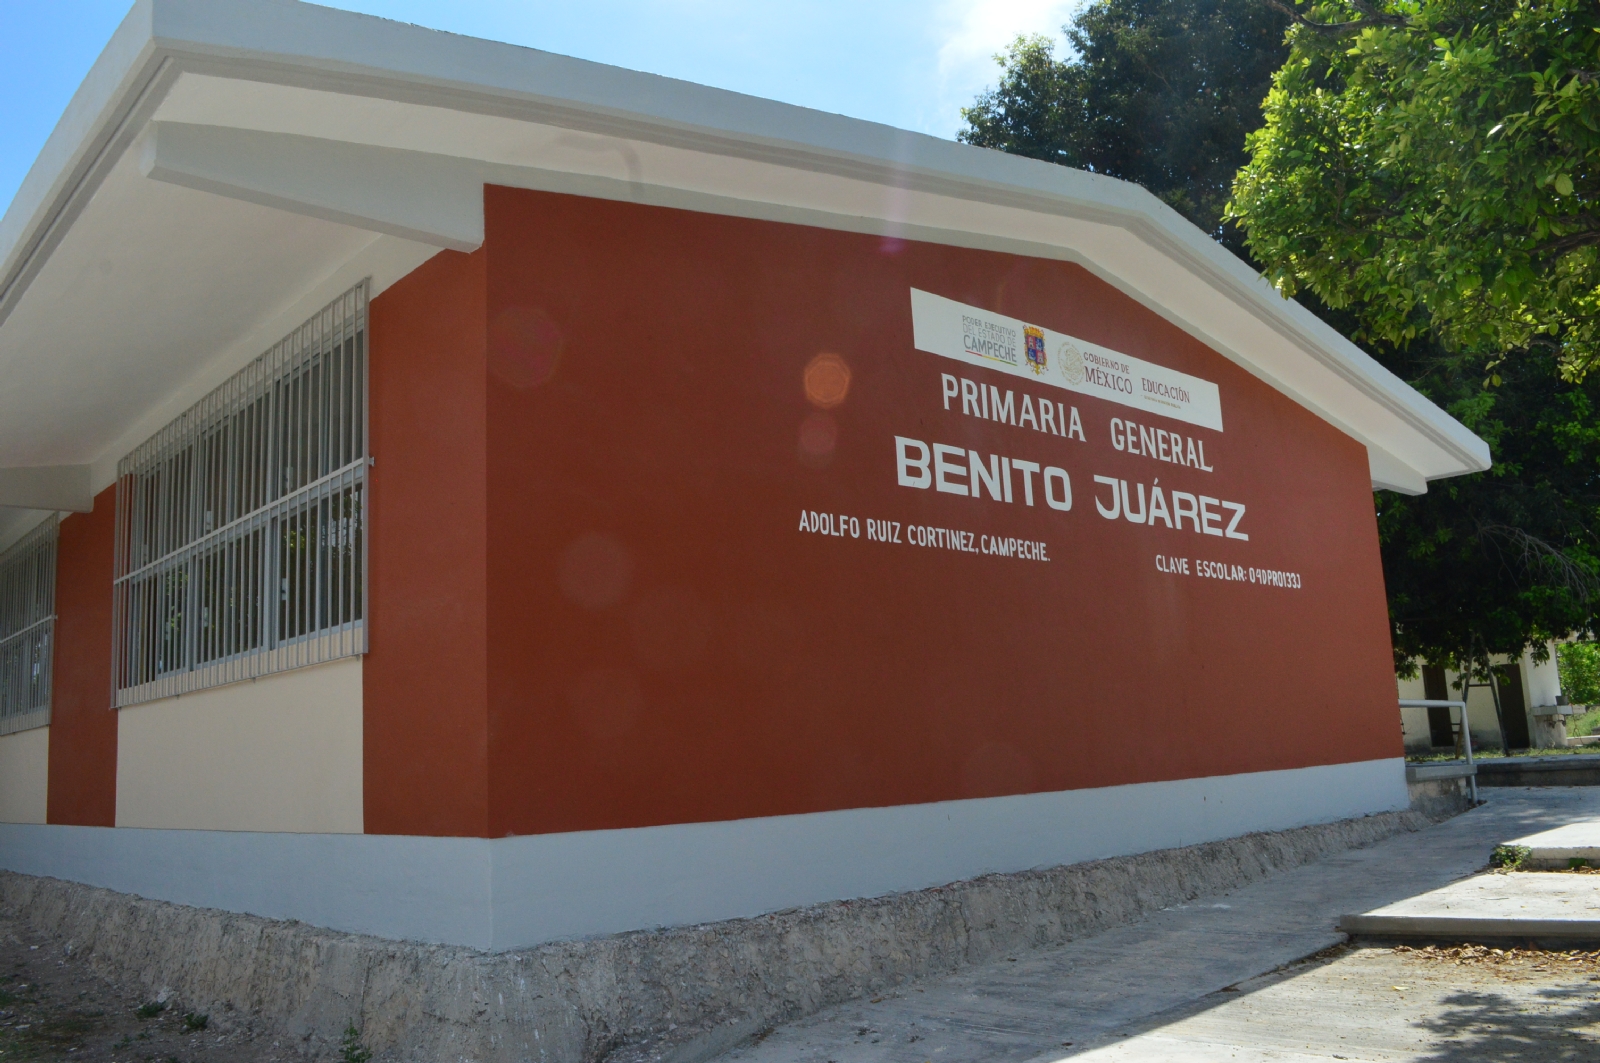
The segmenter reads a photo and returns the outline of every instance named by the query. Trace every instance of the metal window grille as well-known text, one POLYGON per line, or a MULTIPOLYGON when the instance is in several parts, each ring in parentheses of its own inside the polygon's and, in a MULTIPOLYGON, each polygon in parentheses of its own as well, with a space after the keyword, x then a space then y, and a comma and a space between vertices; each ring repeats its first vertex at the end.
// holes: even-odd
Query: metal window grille
POLYGON ((0 555, 0 734, 8 734, 50 723, 58 522, 54 516, 0 555))
POLYGON ((118 467, 114 601, 116 703, 119 707, 366 652, 365 485, 367 464, 367 284, 348 291, 121 461, 118 467))

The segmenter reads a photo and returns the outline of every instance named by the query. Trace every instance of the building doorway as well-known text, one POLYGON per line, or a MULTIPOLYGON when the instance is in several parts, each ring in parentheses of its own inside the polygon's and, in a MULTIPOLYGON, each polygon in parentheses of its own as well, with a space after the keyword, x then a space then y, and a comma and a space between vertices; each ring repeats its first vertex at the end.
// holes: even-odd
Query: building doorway
POLYGON ((1494 669, 1498 680, 1501 709, 1503 718, 1502 725, 1505 729, 1504 740, 1508 749, 1528 749, 1530 744, 1527 709, 1524 697, 1519 664, 1513 663, 1499 666, 1494 669))
MULTIPOLYGON (((1430 738, 1430 744, 1433 748, 1454 747, 1456 741, 1451 708, 1434 706, 1427 709, 1430 738)), ((1426 664, 1422 669, 1425 700, 1451 700, 1444 667, 1426 664)))

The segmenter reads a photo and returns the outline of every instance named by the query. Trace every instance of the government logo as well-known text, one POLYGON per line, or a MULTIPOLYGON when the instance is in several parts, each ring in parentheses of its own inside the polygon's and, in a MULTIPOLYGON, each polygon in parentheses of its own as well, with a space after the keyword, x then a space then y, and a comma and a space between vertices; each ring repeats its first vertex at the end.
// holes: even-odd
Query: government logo
POLYGON ((1045 336, 1041 329, 1032 325, 1024 327, 1025 347, 1025 356, 1028 367, 1036 374, 1042 374, 1047 366, 1047 358, 1045 336))
POLYGON ((1058 349, 1057 356, 1060 374, 1072 386, 1081 385, 1085 379, 1085 365, 1082 352, 1069 340, 1064 340, 1058 349))

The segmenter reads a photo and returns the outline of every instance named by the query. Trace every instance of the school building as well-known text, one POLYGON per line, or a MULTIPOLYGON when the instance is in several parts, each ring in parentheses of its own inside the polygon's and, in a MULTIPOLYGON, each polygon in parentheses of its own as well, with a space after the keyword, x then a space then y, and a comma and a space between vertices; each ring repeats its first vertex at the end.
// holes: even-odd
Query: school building
POLYGON ((568 937, 715 920, 1398 809, 1408 801, 1372 496, 1487 467, 1488 446, 1145 191, 1117 180, 711 88, 305 4, 260 0, 140 0, 91 70, 0 225, 0 868, 158 898, 387 936, 501 949, 568 937))
MULTIPOLYGON (((1502 749, 1559 748, 1565 744, 1568 719, 1580 711, 1569 705, 1561 690, 1555 643, 1546 644, 1547 656, 1541 662, 1530 648, 1513 660, 1504 655, 1491 655, 1492 677, 1478 674, 1465 686, 1460 672, 1440 666, 1419 666, 1416 676, 1398 681, 1402 700, 1464 701, 1474 748, 1502 749)), ((1462 714, 1459 708, 1409 706, 1401 709, 1403 735, 1407 752, 1424 753, 1463 749, 1462 714)))

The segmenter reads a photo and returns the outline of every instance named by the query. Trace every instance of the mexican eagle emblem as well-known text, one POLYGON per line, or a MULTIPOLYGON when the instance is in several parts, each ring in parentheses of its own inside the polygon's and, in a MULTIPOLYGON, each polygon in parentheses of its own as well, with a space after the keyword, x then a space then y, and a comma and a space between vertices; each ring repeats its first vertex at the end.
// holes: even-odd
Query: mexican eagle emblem
POLYGON ((1080 385, 1085 381, 1086 370, 1083 353, 1068 339, 1062 343, 1058 351, 1059 368, 1062 375, 1072 386, 1080 385))

